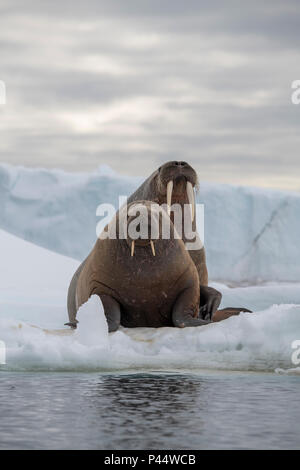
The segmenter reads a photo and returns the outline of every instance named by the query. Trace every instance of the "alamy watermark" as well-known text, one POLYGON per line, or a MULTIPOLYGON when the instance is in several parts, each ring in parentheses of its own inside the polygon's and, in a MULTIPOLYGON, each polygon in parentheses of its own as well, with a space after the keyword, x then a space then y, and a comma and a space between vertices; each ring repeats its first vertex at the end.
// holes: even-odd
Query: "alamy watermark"
POLYGON ((0 105, 5 105, 6 103, 6 89, 5 82, 1 80, 0 81, 0 105))
POLYGON ((291 347, 292 349, 296 349, 295 350, 292 354, 291 359, 292 363, 297 366, 298 365, 300 364, 300 340, 296 340, 292 342, 291 347))
POLYGON ((143 239, 145 240, 150 238, 152 240, 163 239, 167 240, 173 238, 186 240, 185 246, 189 250, 197 250, 202 248, 204 243, 204 204, 174 204, 170 205, 164 204, 160 205, 153 202, 140 202, 132 203, 127 206, 127 196, 119 196, 119 208, 111 204, 100 204, 96 211, 96 215, 101 218, 96 228, 97 237, 101 239, 125 239, 129 237, 132 240, 143 239), (194 222, 195 217, 197 217, 197 233, 194 222), (114 216, 119 209, 119 217, 114 216), (173 223, 170 217, 172 213, 173 223), (172 228, 174 222, 174 230, 172 228))
POLYGON ((5 342, 0 340, 0 365, 2 365, 6 364, 6 347, 5 342))
POLYGON ((300 80, 294 80, 291 85, 291 88, 295 90, 292 94, 291 96, 291 100, 293 104, 298 105, 300 104, 300 80))

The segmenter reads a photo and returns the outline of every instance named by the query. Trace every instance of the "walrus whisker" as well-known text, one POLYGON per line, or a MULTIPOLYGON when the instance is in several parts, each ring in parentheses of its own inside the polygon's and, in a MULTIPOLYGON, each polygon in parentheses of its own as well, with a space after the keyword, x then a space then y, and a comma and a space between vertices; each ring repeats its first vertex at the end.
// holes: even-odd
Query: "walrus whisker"
POLYGON ((133 239, 131 246, 131 256, 133 257, 134 256, 135 246, 135 242, 133 239))
POLYGON ((173 180, 170 180, 167 185, 167 205, 168 215, 170 215, 172 200, 173 184, 173 180))
POLYGON ((150 243, 152 251, 153 256, 155 256, 156 255, 155 250, 154 244, 152 240, 151 239, 150 243))
POLYGON ((192 186, 191 182, 188 181, 186 187, 187 194, 191 212, 192 223, 194 221, 195 213, 195 202, 193 186, 192 186))

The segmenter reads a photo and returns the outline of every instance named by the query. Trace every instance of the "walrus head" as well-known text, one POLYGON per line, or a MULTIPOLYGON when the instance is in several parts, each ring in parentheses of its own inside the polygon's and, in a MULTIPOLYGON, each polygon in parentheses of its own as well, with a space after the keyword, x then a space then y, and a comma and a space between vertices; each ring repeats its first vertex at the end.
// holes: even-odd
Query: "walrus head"
POLYGON ((166 163, 159 168, 156 180, 158 192, 159 192, 159 204, 167 203, 169 214, 172 203, 183 203, 188 202, 191 207, 192 222, 194 220, 195 214, 195 205, 194 188, 197 188, 198 184, 197 174, 193 168, 187 163, 183 161, 172 161, 166 163))

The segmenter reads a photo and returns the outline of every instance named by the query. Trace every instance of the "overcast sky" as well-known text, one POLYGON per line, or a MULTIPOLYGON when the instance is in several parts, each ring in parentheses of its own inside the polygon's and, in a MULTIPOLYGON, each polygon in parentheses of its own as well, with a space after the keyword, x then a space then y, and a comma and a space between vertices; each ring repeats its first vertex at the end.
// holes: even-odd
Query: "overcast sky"
POLYGON ((7 84, 7 105, 0 105, 0 161, 22 165, 63 168, 67 170, 87 171, 106 163, 122 174, 147 175, 161 163, 171 159, 186 160, 196 168, 201 180, 265 186, 300 190, 300 107, 291 103, 291 82, 300 78, 300 0, 262 1, 141 0, 27 1, 0 0, 0 79, 7 84))

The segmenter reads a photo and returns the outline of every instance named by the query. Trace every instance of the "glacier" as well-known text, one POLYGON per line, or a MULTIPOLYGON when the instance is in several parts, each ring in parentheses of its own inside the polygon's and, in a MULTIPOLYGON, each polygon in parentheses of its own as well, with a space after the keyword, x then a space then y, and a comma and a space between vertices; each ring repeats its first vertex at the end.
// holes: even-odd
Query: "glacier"
MULTIPOLYGON (((205 224, 205 243, 210 280, 235 285, 251 285, 272 282, 300 282, 300 193, 266 189, 201 182, 200 174, 200 190, 197 196, 197 202, 204 204, 205 224)), ((68 173, 61 170, 33 169, 0 164, 0 199, 1 203, 0 228, 21 238, 58 253, 81 261, 88 254, 96 239, 96 226, 100 219, 95 215, 98 204, 109 203, 118 208, 118 195, 129 196, 145 178, 128 177, 117 174, 108 167, 102 167, 91 173, 68 173)))

